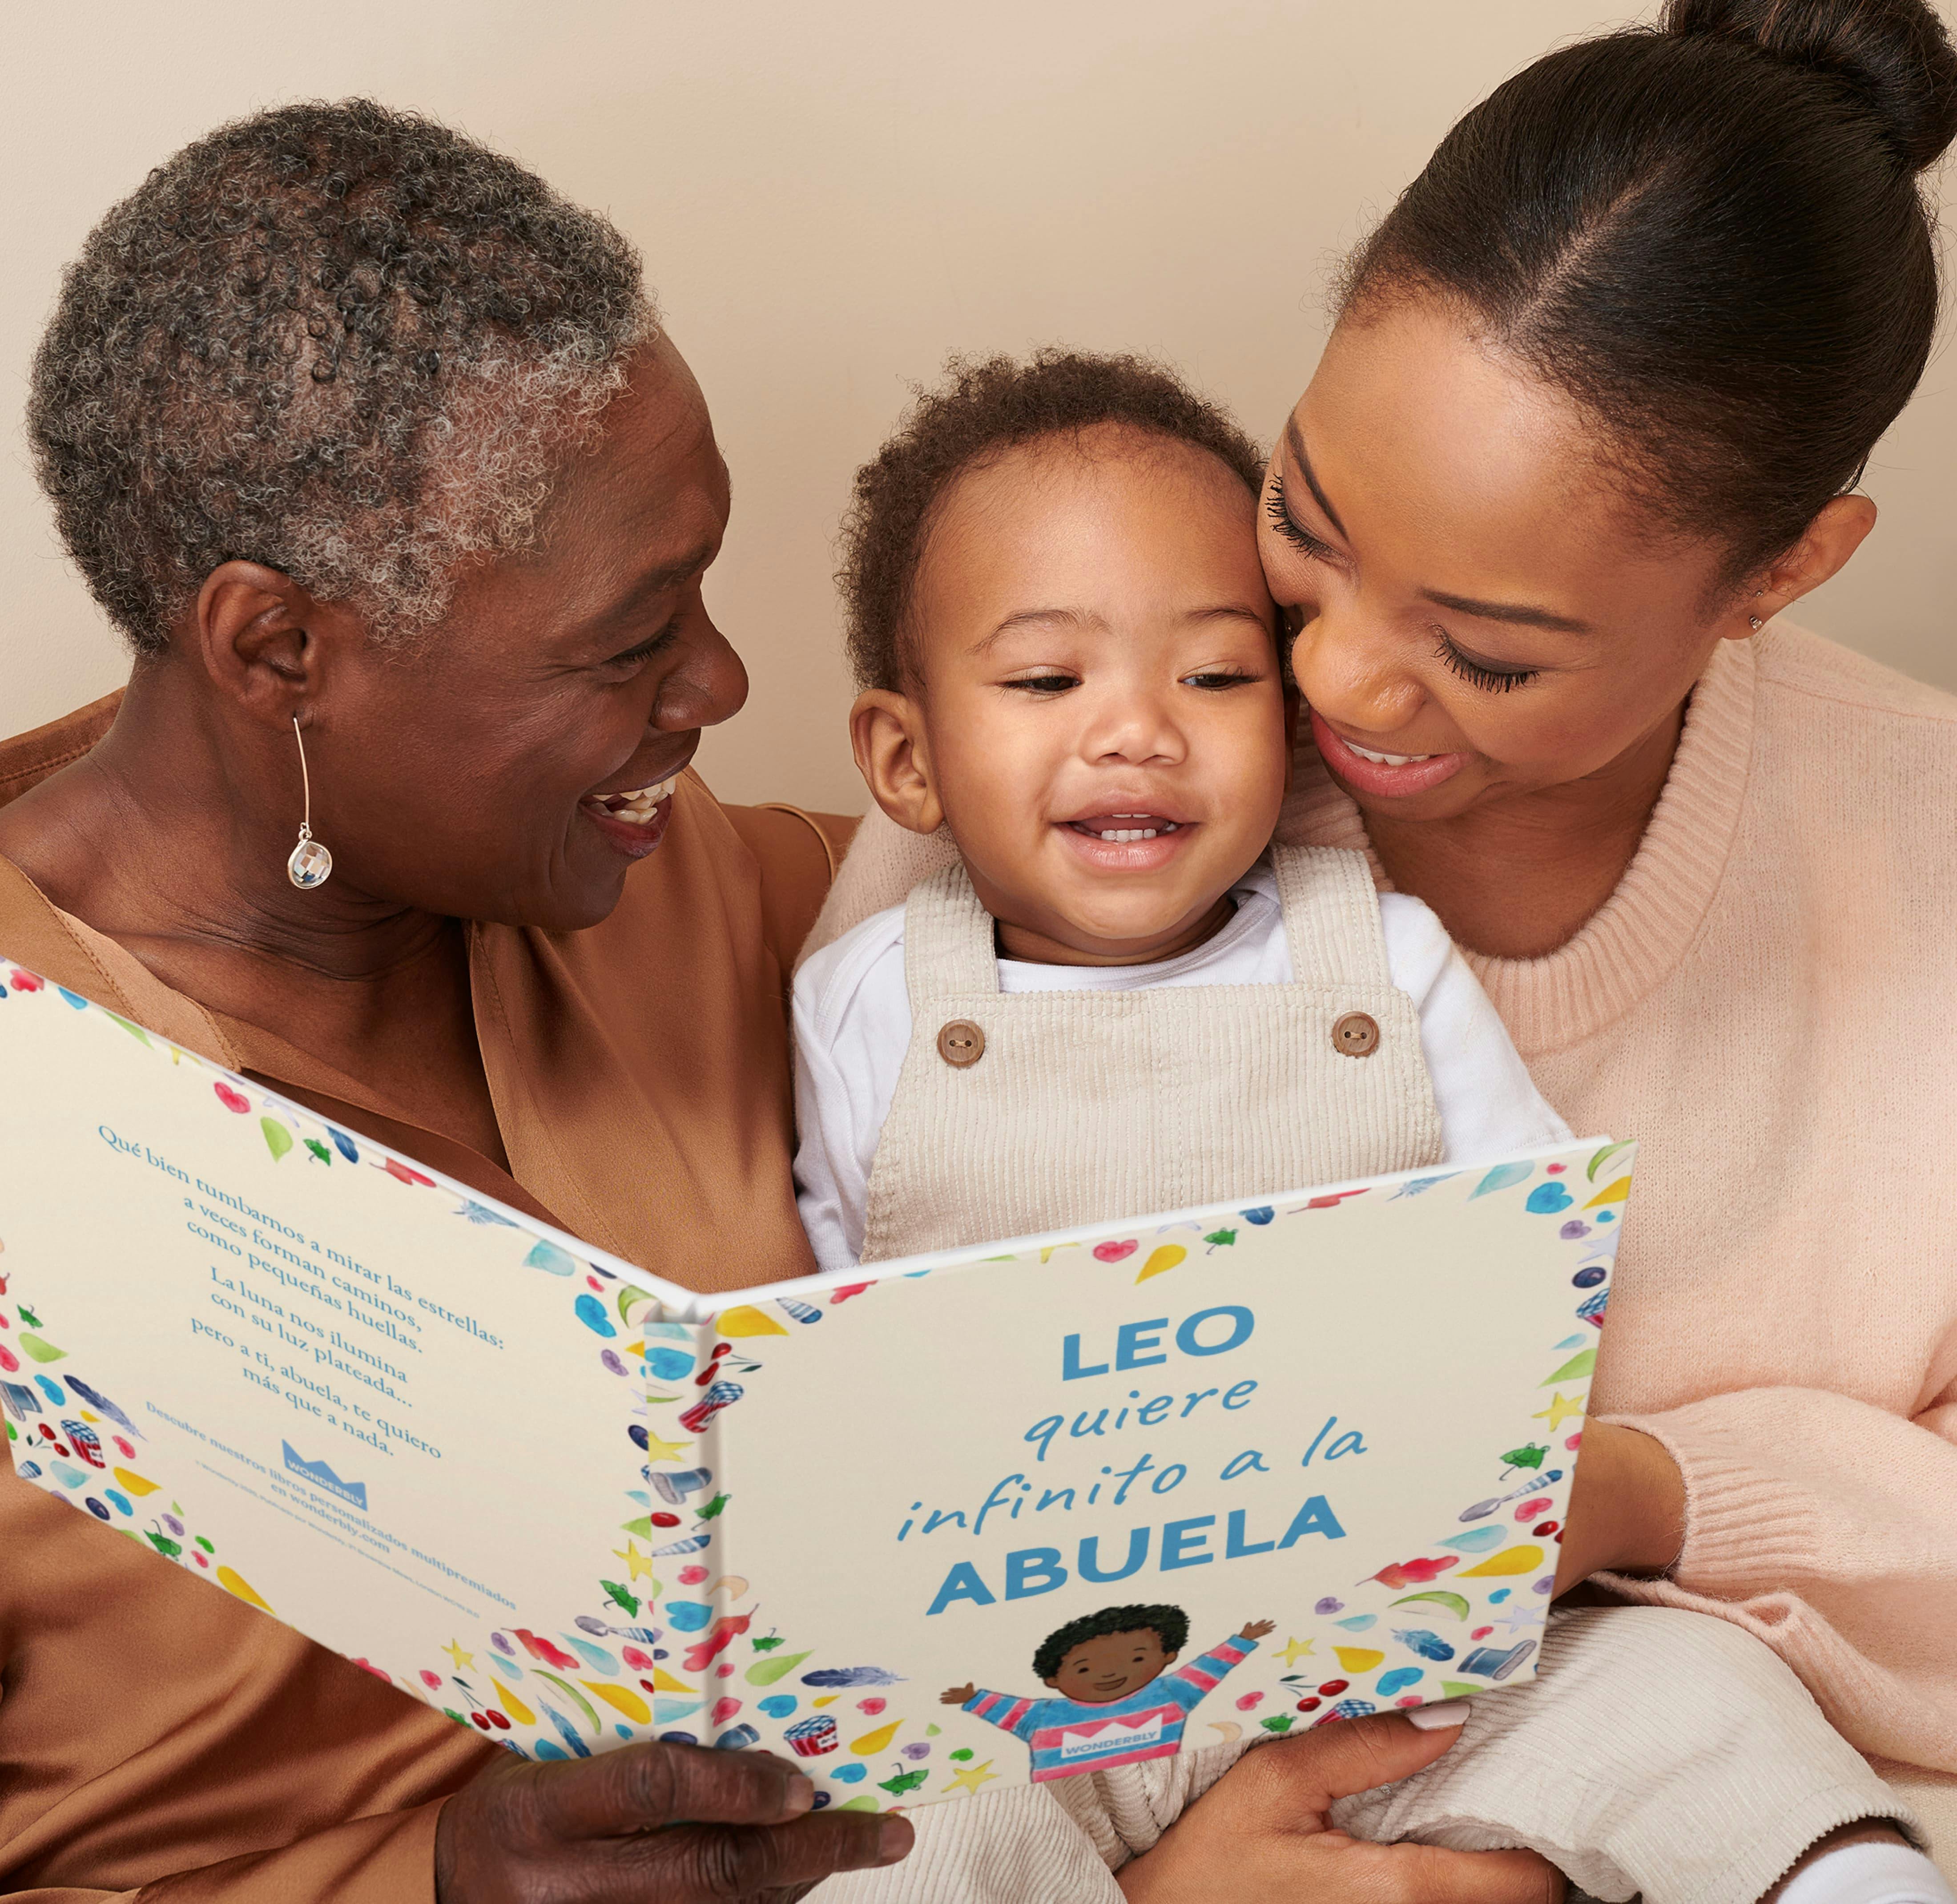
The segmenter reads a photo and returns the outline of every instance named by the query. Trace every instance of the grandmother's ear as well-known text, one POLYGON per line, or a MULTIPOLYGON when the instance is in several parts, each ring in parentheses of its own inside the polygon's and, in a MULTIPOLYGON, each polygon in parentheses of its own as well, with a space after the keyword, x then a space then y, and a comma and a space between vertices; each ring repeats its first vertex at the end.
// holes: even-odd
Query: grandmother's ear
POLYGON ((855 760, 873 798, 886 815, 906 829, 924 835, 935 833, 944 821, 944 810, 937 793, 928 757, 921 711, 912 697, 890 690, 872 689, 861 694, 850 710, 849 726, 855 760))
POLYGON ((236 559, 221 565, 207 577, 193 606, 185 637, 202 668, 220 691, 256 716, 282 724, 318 695, 331 642, 319 638, 338 618, 289 576, 262 564, 236 559))

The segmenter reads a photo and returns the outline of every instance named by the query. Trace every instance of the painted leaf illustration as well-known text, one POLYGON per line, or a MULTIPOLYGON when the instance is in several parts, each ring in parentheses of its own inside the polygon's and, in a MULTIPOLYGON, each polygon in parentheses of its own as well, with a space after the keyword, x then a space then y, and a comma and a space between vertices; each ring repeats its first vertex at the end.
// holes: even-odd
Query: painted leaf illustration
POLYGON ((1499 1165, 1487 1172, 1471 1194, 1470 1200, 1523 1182, 1532 1174, 1534 1166, 1532 1163, 1516 1162, 1499 1165))
POLYGON ((642 1724, 651 1722, 651 1711, 643 1700, 629 1690, 617 1684, 586 1681, 583 1682, 586 1689, 628 1717, 642 1724))
POLYGON ((540 1270, 556 1276, 568 1277, 574 1274, 577 1267, 574 1260, 567 1253, 553 1244, 541 1239, 535 1243, 524 1259, 526 1266, 540 1270))
POLYGON ((294 1147, 291 1134, 280 1121, 268 1115, 261 1118, 261 1128, 271 1155, 275 1160, 280 1159, 294 1147))
POLYGON ((1595 1182, 1601 1169, 1611 1160, 1633 1147, 1627 1141, 1620 1141, 1604 1147, 1592 1156, 1586 1168, 1586 1175, 1589 1181, 1595 1182))
POLYGON ((1597 1352, 1594 1347, 1584 1349, 1566 1362, 1538 1386, 1547 1386, 1588 1377, 1594 1372, 1597 1352))
POLYGON ((602 1735, 602 1726, 592 1704, 577 1688, 553 1673, 539 1669, 536 1676, 558 1687, 578 1706, 590 1724, 594 1735, 602 1735))

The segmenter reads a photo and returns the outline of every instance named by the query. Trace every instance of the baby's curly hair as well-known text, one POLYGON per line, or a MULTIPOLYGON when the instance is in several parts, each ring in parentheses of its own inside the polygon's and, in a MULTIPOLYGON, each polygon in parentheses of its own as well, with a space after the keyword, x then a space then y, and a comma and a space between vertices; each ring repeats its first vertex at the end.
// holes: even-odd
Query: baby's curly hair
POLYGON ((227 559, 251 558, 286 572, 321 598, 358 605, 377 638, 401 639, 439 620, 461 568, 525 546, 564 457, 596 434, 602 411, 625 387, 627 358, 656 326, 634 248, 602 217, 570 204, 517 163, 428 119, 355 100, 289 105, 225 125, 175 154, 100 223, 68 272, 33 365, 27 433, 62 536, 93 594, 139 653, 157 654, 208 573, 227 559))
POLYGON ((1086 353, 1048 348, 1022 363, 1007 356, 947 361, 945 381, 934 391, 920 390, 898 431, 855 476, 853 503, 843 523, 838 583, 846 608, 847 650, 859 688, 900 689, 916 675, 908 618, 917 571, 936 508, 956 478, 1006 451, 1045 436, 1073 435, 1099 424, 1122 424, 1210 452, 1245 485, 1254 501, 1263 492, 1266 456, 1222 407, 1198 395, 1167 367, 1133 355, 1086 353))
POLYGON ((1114 1634, 1146 1630, 1155 1633, 1165 1654, 1179 1653, 1187 1641, 1190 1624, 1187 1613, 1175 1605, 1159 1603, 1129 1605, 1107 1608, 1070 1622, 1049 1635, 1036 1650, 1032 1663, 1033 1673, 1043 1681, 1057 1675, 1069 1651, 1086 1641, 1114 1634))

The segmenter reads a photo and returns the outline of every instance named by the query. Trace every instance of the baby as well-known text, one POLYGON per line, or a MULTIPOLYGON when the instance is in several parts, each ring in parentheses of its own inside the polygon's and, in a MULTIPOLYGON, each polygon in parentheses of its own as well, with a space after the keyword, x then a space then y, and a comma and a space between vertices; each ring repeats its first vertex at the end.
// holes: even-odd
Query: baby
POLYGON ((852 660, 866 688, 851 715, 856 761, 883 810, 920 834, 949 826, 963 863, 812 957, 795 985, 801 1213, 824 1267, 1551 1144, 1570 1134, 1535 1088, 1480 986, 1431 910, 1409 896, 1377 893, 1363 855, 1269 846, 1288 780, 1296 710, 1253 535, 1262 459, 1225 416, 1159 374, 1130 362, 1066 357, 1021 375, 997 365, 970 372, 861 474, 849 554, 852 660))
MULTIPOLYGON (((1264 463, 1228 418, 1162 372, 1132 359, 1052 353, 963 368, 858 476, 843 575, 860 694, 850 718, 856 762, 883 811, 918 835, 949 830, 960 860, 808 960, 794 985, 801 1211, 824 1267, 1548 1145, 1570 1134, 1534 1086, 1481 987, 1431 911, 1410 896, 1377 893, 1364 854, 1273 844, 1298 712, 1283 664, 1288 637, 1260 571, 1254 533, 1264 463)), ((1895 1817, 1898 1804, 1768 1649, 1725 1621, 1668 1609, 1614 1607, 1556 1615, 1535 1685, 1478 1700, 1459 1744, 1422 1774, 1342 1804, 1337 1822, 1358 1837, 1538 1849, 1597 1896, 1680 1904, 1752 1904, 1815 1842, 1853 1820, 1895 1817)), ((1241 1749, 1228 1746, 1051 1781, 1013 1803, 1050 1805, 1045 1827, 993 1801, 1001 1841, 1073 1820, 1114 1861, 1146 1847, 1117 1821, 1143 1816, 1159 1829, 1241 1749)), ((935 1894, 989 1897, 985 1819, 939 1820, 931 1808, 901 1881, 833 1880, 823 1896, 935 1894)), ((1814 1898, 1857 1897, 1838 1852, 1801 1874, 1843 1874, 1814 1898)))

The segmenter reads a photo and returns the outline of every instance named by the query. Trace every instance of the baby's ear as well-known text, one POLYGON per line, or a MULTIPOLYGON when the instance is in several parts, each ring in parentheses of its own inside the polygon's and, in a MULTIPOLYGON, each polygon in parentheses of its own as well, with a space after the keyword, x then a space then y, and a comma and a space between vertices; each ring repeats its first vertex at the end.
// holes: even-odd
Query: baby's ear
POLYGON ((912 697, 894 690, 870 689, 860 694, 851 710, 849 724, 853 756, 871 794, 885 814, 900 826, 922 835, 936 833, 945 818, 930 765, 922 708, 912 697))

